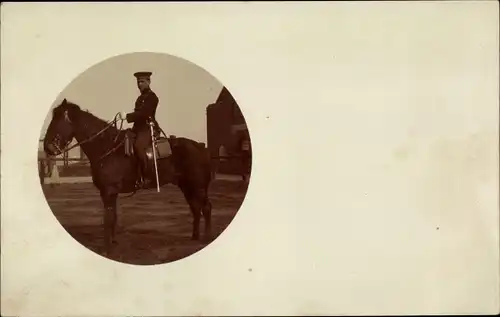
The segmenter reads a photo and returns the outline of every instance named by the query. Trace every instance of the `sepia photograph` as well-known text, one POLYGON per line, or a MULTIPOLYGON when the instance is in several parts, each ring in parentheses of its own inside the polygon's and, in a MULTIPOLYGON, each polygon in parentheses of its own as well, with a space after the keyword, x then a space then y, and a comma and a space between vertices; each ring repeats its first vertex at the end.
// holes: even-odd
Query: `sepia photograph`
POLYGON ((191 3, 1 3, 1 38, 1 316, 326 316, 469 315, 498 314, 500 310, 499 143, 499 2, 490 1, 245 2, 191 3))
POLYGON ((58 221, 73 238, 88 249, 112 260, 131 264, 146 265, 166 263, 184 258, 203 248, 216 238, 231 222, 243 202, 250 179, 252 157, 250 135, 241 109, 227 88, 203 69, 183 59, 166 54, 136 53, 117 56, 93 66, 77 77, 60 94, 50 109, 41 133, 38 152, 39 176, 47 202, 58 221))

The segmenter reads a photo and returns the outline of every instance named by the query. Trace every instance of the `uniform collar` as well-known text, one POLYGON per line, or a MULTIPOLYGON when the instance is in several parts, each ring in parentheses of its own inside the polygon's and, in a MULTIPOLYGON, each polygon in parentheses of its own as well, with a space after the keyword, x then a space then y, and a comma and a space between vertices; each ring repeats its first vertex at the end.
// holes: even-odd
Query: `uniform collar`
POLYGON ((141 91, 141 95, 146 95, 152 92, 153 91, 149 88, 145 89, 142 93, 141 91))

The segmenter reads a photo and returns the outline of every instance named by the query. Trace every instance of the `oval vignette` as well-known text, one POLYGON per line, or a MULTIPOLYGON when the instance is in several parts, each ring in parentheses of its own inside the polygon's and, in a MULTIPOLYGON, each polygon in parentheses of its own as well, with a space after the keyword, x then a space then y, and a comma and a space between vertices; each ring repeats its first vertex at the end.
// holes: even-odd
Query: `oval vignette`
POLYGON ((224 231, 236 215, 246 195, 251 173, 252 150, 250 134, 241 109, 227 88, 204 69, 179 57, 161 53, 132 53, 113 57, 91 67, 77 77, 60 93, 49 110, 41 132, 38 153, 39 178, 48 204, 55 217, 70 236, 91 251, 112 260, 133 265, 153 265, 167 263, 185 258, 206 247, 224 231), (150 148, 145 152, 139 150, 151 128, 143 118, 153 114, 156 121, 155 132, 158 138, 157 167, 161 192, 157 192, 153 153, 150 148), (134 191, 136 181, 140 179, 140 166, 144 166, 153 185, 134 191), (94 185, 90 166, 95 168, 94 185), (199 217, 199 228, 195 226, 196 213, 199 217), (145 153, 145 161, 135 160, 145 153), (112 208, 116 197, 116 209, 112 208))

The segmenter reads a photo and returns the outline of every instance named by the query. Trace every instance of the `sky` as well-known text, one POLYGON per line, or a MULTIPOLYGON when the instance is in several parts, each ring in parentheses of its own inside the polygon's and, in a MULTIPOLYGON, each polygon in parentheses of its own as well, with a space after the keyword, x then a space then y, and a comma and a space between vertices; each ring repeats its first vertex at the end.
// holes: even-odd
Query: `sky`
MULTIPOLYGON (((134 53, 114 57, 92 66, 73 80, 55 99, 48 112, 40 134, 42 138, 50 122, 52 109, 61 103, 64 98, 76 104, 102 119, 111 120, 117 112, 132 112, 136 99, 140 94, 136 85, 136 79, 132 74, 138 71, 152 71, 151 88, 160 99, 156 114, 156 118, 165 133, 191 138, 200 142, 206 142, 206 107, 211 103, 215 102, 223 86, 218 80, 202 68, 183 59, 165 54, 155 53, 134 53)), ((123 128, 133 126, 125 121, 123 128)))

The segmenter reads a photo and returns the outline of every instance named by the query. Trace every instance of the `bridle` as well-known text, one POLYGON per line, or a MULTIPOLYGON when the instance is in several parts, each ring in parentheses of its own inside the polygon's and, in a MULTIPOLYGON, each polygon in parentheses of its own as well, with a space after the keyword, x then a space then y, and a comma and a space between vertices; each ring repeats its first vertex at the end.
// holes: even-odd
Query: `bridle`
MULTIPOLYGON (((59 134, 56 134, 55 138, 50 144, 54 146, 60 153, 58 155, 64 154, 68 152, 72 149, 76 147, 89 142, 96 138, 110 128, 113 127, 117 128, 117 122, 120 121, 120 127, 114 141, 115 143, 118 138, 122 129, 124 119, 120 118, 120 113, 117 113, 114 117, 114 119, 110 122, 102 129, 95 134, 82 141, 75 144, 69 147, 64 147, 66 148, 62 149, 58 146, 57 141, 61 140, 59 134)), ((125 141, 125 137, 121 142, 103 155, 97 160, 100 161, 112 153, 121 146, 125 141)), ((68 115, 67 111, 65 111, 64 116, 65 121, 72 123, 68 115)))

